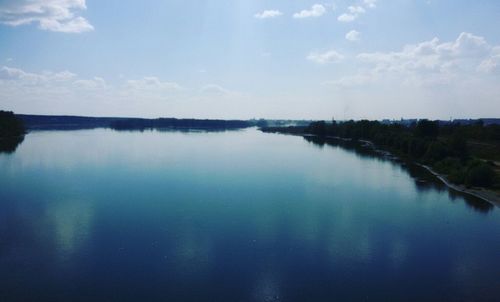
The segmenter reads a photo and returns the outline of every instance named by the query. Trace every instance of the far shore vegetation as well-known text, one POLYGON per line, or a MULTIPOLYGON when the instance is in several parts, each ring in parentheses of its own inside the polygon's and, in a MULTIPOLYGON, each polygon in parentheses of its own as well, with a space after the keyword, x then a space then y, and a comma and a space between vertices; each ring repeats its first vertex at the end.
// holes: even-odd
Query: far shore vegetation
POLYGON ((449 123, 442 123, 438 121, 422 120, 406 125, 395 123, 382 123, 378 121, 360 120, 362 121, 330 122, 321 121, 312 123, 308 126, 272 127, 262 127, 261 131, 293 134, 298 135, 313 135, 321 137, 333 137, 342 139, 363 140, 370 141, 378 147, 386 150, 396 155, 430 167, 435 171, 447 177, 452 183, 469 187, 480 187, 492 189, 496 191, 500 190, 500 125, 484 125, 483 121, 479 120, 471 124, 449 123))
POLYGON ((10 138, 23 136, 26 133, 23 121, 16 116, 13 112, 7 111, 0 111, 0 138, 10 138))
POLYGON ((16 116, 13 112, 0 110, 0 152, 11 153, 15 151, 17 147, 23 140, 26 132, 23 121, 16 116))

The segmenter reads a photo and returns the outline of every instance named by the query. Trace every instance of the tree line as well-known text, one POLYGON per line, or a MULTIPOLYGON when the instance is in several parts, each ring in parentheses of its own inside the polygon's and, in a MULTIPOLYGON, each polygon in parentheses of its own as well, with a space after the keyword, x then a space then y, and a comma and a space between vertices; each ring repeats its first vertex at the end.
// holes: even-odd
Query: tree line
POLYGON ((0 111, 0 138, 8 138, 19 137, 24 135, 26 131, 25 130, 24 123, 20 119, 16 117, 14 113, 9 111, 0 111))
POLYGON ((23 121, 18 118, 13 112, 0 110, 0 153, 10 153, 14 152, 20 143, 24 140, 25 128, 23 121))
POLYGON ((151 119, 130 118, 126 119, 122 119, 111 122, 110 127, 117 130, 138 130, 160 128, 189 129, 237 129, 246 128, 252 126, 251 122, 240 120, 219 120, 197 119, 187 119, 165 118, 151 119))
POLYGON ((357 140, 368 140, 379 146, 389 150, 398 155, 430 166, 438 172, 447 175, 448 179, 454 183, 468 186, 491 187, 499 187, 499 178, 495 173, 496 166, 494 161, 500 156, 500 125, 485 125, 481 121, 468 125, 464 125, 456 123, 442 123, 438 121, 420 120, 408 126, 396 123, 386 124, 378 121, 360 120, 362 121, 330 122, 321 121, 313 122, 306 127, 262 128, 264 132, 278 132, 295 134, 312 135, 323 137, 334 137, 357 140), (485 146, 482 151, 480 160, 477 156, 478 150, 477 146, 485 146), (475 147, 471 148, 472 142, 476 142, 475 147))

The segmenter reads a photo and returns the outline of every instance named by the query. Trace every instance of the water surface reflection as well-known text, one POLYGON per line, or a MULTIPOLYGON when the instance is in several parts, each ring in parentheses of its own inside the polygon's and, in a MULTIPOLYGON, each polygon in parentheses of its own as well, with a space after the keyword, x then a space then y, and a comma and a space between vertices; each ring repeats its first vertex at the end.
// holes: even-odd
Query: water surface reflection
POLYGON ((17 148, 23 141, 24 140, 24 136, 20 136, 22 137, 1 138, 0 139, 0 153, 14 153, 17 148))
POLYGON ((415 164, 400 160, 397 158, 383 153, 377 152, 370 146, 356 141, 327 138, 328 139, 312 136, 305 136, 304 139, 309 142, 322 147, 327 146, 335 148, 341 148, 352 151, 358 156, 362 158, 369 158, 375 160, 387 161, 393 163, 409 174, 414 180, 416 188, 421 191, 431 190, 435 190, 448 193, 451 201, 462 200, 473 209, 482 213, 487 213, 493 210, 496 207, 491 203, 477 197, 450 189, 438 179, 425 169, 415 164))
POLYGON ((445 187, 435 184, 415 167, 387 160, 355 146, 345 147, 328 142, 308 143, 297 137, 259 133, 254 130, 216 133, 146 132, 121 132, 100 130, 31 132, 14 153, 0 155, 0 301, 353 301, 458 301, 462 300, 491 301, 498 297, 496 258, 500 249, 500 214, 495 208, 481 208, 460 195, 451 195, 445 187))

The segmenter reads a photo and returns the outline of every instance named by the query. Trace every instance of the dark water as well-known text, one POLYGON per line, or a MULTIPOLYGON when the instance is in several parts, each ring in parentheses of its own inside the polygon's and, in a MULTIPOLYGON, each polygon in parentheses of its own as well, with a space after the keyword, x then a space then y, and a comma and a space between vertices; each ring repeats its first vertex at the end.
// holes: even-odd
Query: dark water
POLYGON ((13 152, 0 154, 0 301, 500 301, 500 210, 486 203, 451 193, 445 188, 424 180, 427 175, 418 169, 381 159, 355 146, 341 146, 289 136, 260 133, 254 130, 216 133, 150 132, 116 132, 109 130, 33 132, 13 152))

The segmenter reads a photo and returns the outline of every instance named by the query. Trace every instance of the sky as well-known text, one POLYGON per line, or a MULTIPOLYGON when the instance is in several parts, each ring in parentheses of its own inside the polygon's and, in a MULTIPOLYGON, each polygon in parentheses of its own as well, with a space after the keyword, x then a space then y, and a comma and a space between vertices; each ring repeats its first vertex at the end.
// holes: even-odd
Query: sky
POLYGON ((426 118, 435 119, 500 117, 500 0, 338 0, 326 2, 290 0, 141 0, 0 0, 0 109, 27 114, 55 114, 103 116, 249 119, 253 118, 292 119, 375 119, 426 118))

